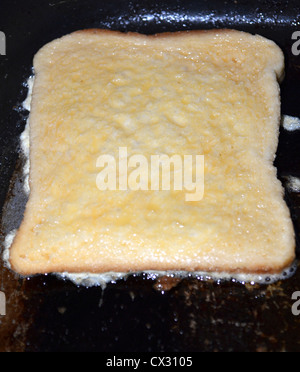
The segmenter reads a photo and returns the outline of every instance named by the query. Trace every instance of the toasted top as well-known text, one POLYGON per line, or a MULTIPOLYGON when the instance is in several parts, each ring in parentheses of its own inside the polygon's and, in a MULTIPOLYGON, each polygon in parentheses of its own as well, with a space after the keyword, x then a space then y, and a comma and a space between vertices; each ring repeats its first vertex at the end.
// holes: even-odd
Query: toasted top
MULTIPOLYGON (((31 165, 30 182, 31 192, 23 223, 12 246, 11 263, 14 269, 23 274, 58 272, 128 272, 150 270, 220 271, 250 273, 276 273, 287 267, 295 257, 295 238, 289 211, 283 199, 283 189, 277 178, 273 163, 278 143, 280 115, 280 98, 278 80, 283 76, 284 60, 281 50, 272 42, 261 37, 230 30, 174 33, 150 36, 99 30, 86 30, 73 33, 48 44, 37 53, 34 60, 35 80, 30 117, 30 155, 31 165), (97 178, 101 170, 96 160, 103 154, 118 159, 120 148, 125 148, 129 157, 140 154, 150 161, 152 155, 179 155, 183 160, 185 155, 204 155, 205 163, 204 194, 202 200, 186 201, 187 190, 152 191, 148 180, 149 191, 125 189, 100 191, 97 185, 97 178)), ((128 169, 128 173, 139 169, 137 165, 128 169)))

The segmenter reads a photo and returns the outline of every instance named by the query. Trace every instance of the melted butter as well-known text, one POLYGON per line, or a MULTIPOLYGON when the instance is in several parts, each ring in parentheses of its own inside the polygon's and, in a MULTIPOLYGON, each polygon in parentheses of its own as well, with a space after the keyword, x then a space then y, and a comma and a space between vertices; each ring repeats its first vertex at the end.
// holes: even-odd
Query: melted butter
MULTIPOLYGON (((177 271, 179 272, 161 271, 150 271, 126 273, 111 273, 99 274, 83 273, 79 274, 65 273, 60 273, 54 274, 59 278, 65 280, 69 280, 78 286, 93 287, 97 286, 105 289, 109 283, 114 283, 119 280, 125 280, 130 276, 144 275, 147 280, 152 280, 154 281, 160 278, 168 277, 172 279, 175 278, 181 280, 188 278, 196 279, 202 281, 207 281, 224 282, 222 281, 234 282, 242 284, 249 284, 253 285, 258 284, 264 285, 265 284, 271 284, 281 280, 285 280, 288 279, 294 275, 299 264, 295 261, 289 268, 278 274, 274 274, 270 275, 266 274, 262 275, 248 274, 234 274, 223 272, 217 273, 197 272, 177 271)), ((172 289, 173 287, 165 289, 164 291, 172 289)))
POLYGON ((34 75, 33 75, 28 78, 27 83, 26 85, 28 89, 28 93, 26 98, 22 105, 25 110, 30 111, 31 105, 32 97, 34 82, 35 78, 34 75))
POLYGON ((17 233, 17 230, 12 230, 5 238, 4 245, 3 256, 2 257, 6 267, 8 268, 12 268, 11 267, 9 260, 10 252, 10 248, 12 244, 17 233))

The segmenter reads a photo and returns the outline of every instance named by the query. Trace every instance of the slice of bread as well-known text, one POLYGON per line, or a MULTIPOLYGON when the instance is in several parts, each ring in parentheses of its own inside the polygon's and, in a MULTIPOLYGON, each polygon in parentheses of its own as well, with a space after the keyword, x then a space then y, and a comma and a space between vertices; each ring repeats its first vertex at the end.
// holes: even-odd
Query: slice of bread
POLYGON ((284 74, 284 59, 282 51, 273 42, 261 37, 230 30, 219 30, 175 33, 148 36, 99 30, 85 30, 70 34, 47 45, 38 52, 34 60, 35 79, 30 116, 30 196, 23 221, 11 249, 10 260, 13 270, 25 275, 56 272, 89 273, 157 271, 195 271, 241 273, 278 273, 289 266, 295 258, 295 236, 289 210, 283 199, 284 192, 273 165, 278 142, 280 119, 280 94, 278 81, 284 74), (187 201, 187 190, 133 190, 129 188, 101 191, 97 185, 97 178, 104 169, 98 167, 97 159, 103 155, 118 158, 119 150, 125 148, 129 156, 142 154, 147 160, 156 155, 194 156, 203 155, 205 160, 204 194, 202 200, 187 201))

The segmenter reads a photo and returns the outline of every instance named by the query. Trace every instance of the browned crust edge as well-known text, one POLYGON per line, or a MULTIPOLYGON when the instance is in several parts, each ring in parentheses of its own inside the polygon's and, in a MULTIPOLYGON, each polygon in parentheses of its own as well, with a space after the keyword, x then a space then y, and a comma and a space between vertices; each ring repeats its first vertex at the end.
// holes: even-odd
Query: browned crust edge
POLYGON ((200 36, 205 34, 206 35, 227 34, 231 33, 232 34, 238 34, 253 35, 246 32, 233 29, 229 29, 225 28, 221 29, 199 30, 190 30, 171 32, 165 32, 153 34, 146 34, 135 32, 124 32, 116 30, 105 29, 97 28, 90 28, 88 29, 84 29, 72 32, 72 33, 68 35, 81 34, 105 34, 109 35, 130 36, 143 38, 162 39, 166 38, 175 37, 175 38, 185 36, 196 35, 200 36))
MULTIPOLYGON (((294 257, 282 265, 275 267, 271 267, 261 266, 254 270, 242 267, 233 269, 226 269, 226 267, 211 267, 211 269, 196 264, 195 267, 177 267, 173 266, 167 267, 164 265, 155 265, 147 264, 142 267, 133 267, 128 270, 128 265, 118 265, 108 268, 102 265, 104 264, 95 265, 88 270, 88 273, 93 274, 102 274, 110 272, 119 273, 132 274, 140 272, 146 272, 150 271, 157 272, 167 272, 172 273, 181 272, 185 272, 189 273, 198 272, 232 275, 237 275, 241 274, 246 275, 279 275, 288 270, 295 264, 295 257, 294 257)), ((43 270, 35 269, 36 270, 22 269, 16 265, 12 264, 12 269, 22 276, 28 276, 41 274, 62 273, 69 273, 78 274, 87 272, 87 265, 60 265, 62 266, 49 264, 47 268, 43 270)))

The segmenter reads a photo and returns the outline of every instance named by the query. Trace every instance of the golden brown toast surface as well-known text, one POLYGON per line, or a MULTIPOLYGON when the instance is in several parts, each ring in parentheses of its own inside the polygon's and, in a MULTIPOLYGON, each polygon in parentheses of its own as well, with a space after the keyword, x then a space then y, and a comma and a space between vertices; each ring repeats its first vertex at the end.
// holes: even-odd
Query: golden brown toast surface
POLYGON ((195 32, 147 36, 88 29, 68 35, 47 45, 39 51, 34 60, 35 78, 30 117, 30 197, 22 224, 12 246, 10 259, 13 269, 22 274, 58 272, 134 272, 147 270, 240 272, 245 273, 278 273, 293 262, 295 254, 295 238, 289 211, 283 199, 283 189, 277 178, 273 163, 278 141, 280 114, 280 98, 278 80, 283 74, 284 62, 281 50, 272 42, 261 37, 234 31, 195 32), (120 148, 126 148, 129 156, 142 154, 147 160, 153 155, 204 155, 205 163, 204 194, 201 201, 187 201, 185 191, 106 190, 101 192, 96 183, 100 170, 96 160, 104 154, 117 158, 120 148))

